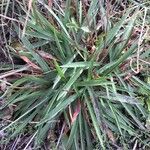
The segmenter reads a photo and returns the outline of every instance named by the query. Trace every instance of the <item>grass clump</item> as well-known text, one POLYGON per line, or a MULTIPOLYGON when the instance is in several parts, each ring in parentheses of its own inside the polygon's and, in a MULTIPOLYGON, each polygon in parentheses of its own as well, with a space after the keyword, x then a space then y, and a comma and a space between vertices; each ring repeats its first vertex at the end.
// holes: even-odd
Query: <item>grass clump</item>
MULTIPOLYGON (((19 16, 18 20, 23 23, 19 24, 14 21, 12 22, 13 28, 19 37, 15 44, 9 46, 12 53, 24 61, 24 65, 18 65, 16 70, 10 76, 9 72, 3 72, 3 79, 6 79, 5 83, 7 88, 6 92, 1 94, 1 99, 3 99, 3 103, 0 108, 5 114, 7 108, 12 111, 9 119, 5 119, 6 125, 2 128, 0 132, 5 134, 1 142, 4 143, 10 141, 15 137, 29 137, 27 141, 20 146, 27 148, 29 147, 36 148, 48 142, 47 148, 68 149, 116 149, 149 148, 149 95, 150 91, 149 76, 149 56, 150 52, 147 44, 148 30, 147 25, 150 23, 147 21, 148 15, 147 2, 139 3, 133 1, 123 2, 110 2, 106 3, 97 0, 89 1, 56 1, 47 3, 43 1, 40 0, 36 1, 29 1, 28 7, 24 16, 19 16)), ((26 4, 20 9, 25 8, 26 4)), ((3 114, 1 119, 4 121, 3 114)))

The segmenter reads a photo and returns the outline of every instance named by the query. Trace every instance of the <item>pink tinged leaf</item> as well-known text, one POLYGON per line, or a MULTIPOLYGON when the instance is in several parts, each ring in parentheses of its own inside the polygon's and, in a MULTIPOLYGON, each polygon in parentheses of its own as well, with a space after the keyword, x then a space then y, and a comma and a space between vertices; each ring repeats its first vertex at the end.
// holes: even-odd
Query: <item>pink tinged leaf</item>
POLYGON ((26 56, 20 56, 26 63, 35 69, 41 70, 40 67, 39 67, 28 59, 26 56))
POLYGON ((71 124, 73 124, 77 118, 78 114, 79 115, 81 108, 81 104, 79 100, 78 103, 76 107, 75 112, 74 112, 72 117, 71 120, 71 124))
POLYGON ((37 51, 38 54, 43 58, 53 60, 56 58, 50 54, 43 51, 37 51))
POLYGON ((53 0, 48 0, 48 5, 51 9, 52 8, 53 0))

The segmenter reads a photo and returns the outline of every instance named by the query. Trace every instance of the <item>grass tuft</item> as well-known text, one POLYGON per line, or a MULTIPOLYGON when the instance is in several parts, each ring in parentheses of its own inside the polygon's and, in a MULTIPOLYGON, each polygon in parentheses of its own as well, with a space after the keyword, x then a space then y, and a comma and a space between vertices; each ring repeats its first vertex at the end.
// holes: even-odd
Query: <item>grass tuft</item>
POLYGON ((76 1, 72 0, 62 1, 44 1, 40 0, 34 1, 11 1, 3 1, 0 5, 2 9, 1 18, 1 27, 2 38, 5 42, 2 45, 2 52, 0 52, 5 54, 9 61, 5 61, 0 71, 0 94, 1 126, 0 130, 1 144, 1 150, 5 147, 15 149, 40 148, 45 147, 49 149, 105 149, 150 149, 150 135, 149 130, 150 123, 149 119, 150 113, 150 95, 149 68, 150 62, 149 57, 150 53, 149 46, 149 14, 149 1, 136 2, 132 0, 128 1, 118 1, 104 2, 100 0, 86 0, 76 1), (8 20, 12 31, 5 32, 9 29, 5 25, 5 24, 8 20), (14 60, 21 60, 18 64, 14 60), (21 141, 14 140, 15 138, 21 141))

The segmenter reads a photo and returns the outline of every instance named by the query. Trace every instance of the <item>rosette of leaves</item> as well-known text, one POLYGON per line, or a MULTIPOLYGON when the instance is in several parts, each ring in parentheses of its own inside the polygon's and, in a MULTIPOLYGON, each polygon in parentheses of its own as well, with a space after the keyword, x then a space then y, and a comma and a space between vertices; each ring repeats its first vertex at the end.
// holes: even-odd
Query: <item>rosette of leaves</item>
MULTIPOLYGON (((132 38, 135 24, 138 17, 138 7, 127 8, 125 13, 118 19, 111 17, 109 18, 105 16, 106 12, 105 7, 100 5, 98 0, 93 0, 85 8, 82 1, 78 1, 74 3, 70 1, 66 1, 64 9, 55 4, 52 8, 40 0, 37 8, 37 3, 33 3, 31 12, 28 18, 25 35, 20 37, 20 41, 24 48, 17 51, 18 55, 24 58, 28 59, 27 63, 30 67, 28 71, 24 71, 22 76, 16 80, 11 80, 12 84, 9 88, 5 97, 6 103, 0 108, 2 109, 8 106, 14 106, 12 122, 1 130, 10 134, 9 139, 13 138, 19 134, 27 132, 29 125, 32 129, 33 135, 28 145, 37 146, 42 144, 46 139, 52 141, 54 148, 75 149, 88 149, 99 148, 103 149, 125 147, 131 148, 134 144, 136 140, 144 145, 149 146, 142 143, 138 137, 138 134, 149 137, 143 122, 147 119, 146 109, 144 107, 144 101, 139 96, 137 89, 142 88, 147 94, 150 90, 150 86, 140 79, 132 70, 130 64, 130 60, 133 59, 132 67, 136 67, 135 59, 138 46, 138 37, 132 38), (126 139, 132 140, 129 144, 126 139), (43 8, 42 12, 38 8, 43 8), (100 19, 102 24, 98 24, 100 19), (54 139, 52 140, 52 135, 54 135, 54 139)), ((19 33, 19 27, 14 23, 15 30, 19 33)))

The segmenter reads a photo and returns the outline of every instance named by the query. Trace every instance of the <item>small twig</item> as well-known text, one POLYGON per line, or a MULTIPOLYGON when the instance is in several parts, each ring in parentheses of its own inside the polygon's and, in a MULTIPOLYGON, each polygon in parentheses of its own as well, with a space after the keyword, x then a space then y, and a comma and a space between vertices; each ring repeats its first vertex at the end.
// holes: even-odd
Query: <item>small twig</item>
POLYGON ((3 99, 6 95, 8 91, 8 89, 6 89, 4 93, 0 96, 0 99, 3 99))
POLYGON ((20 140, 21 134, 15 139, 15 140, 12 146, 11 150, 15 150, 17 145, 18 144, 20 140))
POLYGON ((57 142, 56 149, 58 148, 62 135, 65 127, 65 122, 64 122, 62 127, 60 135, 57 142))
POLYGON ((29 0, 28 7, 28 9, 25 21, 24 26, 22 33, 22 38, 24 36, 27 24, 30 12, 30 11, 32 7, 32 1, 34 0, 29 0))
POLYGON ((137 57, 136 64, 137 62, 137 69, 136 70, 132 68, 132 69, 135 73, 139 73, 140 69, 140 65, 139 61, 140 57, 140 47, 143 41, 143 38, 142 37, 144 29, 145 23, 147 13, 147 9, 145 6, 144 16, 141 30, 139 39, 138 44, 137 57))
POLYGON ((15 74, 16 73, 26 70, 27 70, 31 67, 28 65, 26 66, 25 66, 22 68, 14 70, 9 71, 3 74, 0 74, 0 79, 2 79, 15 74))
POLYGON ((145 61, 141 59, 138 59, 141 61, 149 65, 150 65, 150 62, 145 61))
POLYGON ((136 139, 133 149, 134 150, 138 149, 137 148, 137 144, 138 144, 136 139))
POLYGON ((4 15, 0 14, 0 17, 13 21, 21 23, 24 23, 18 20, 4 15))
POLYGON ((0 78, 0 82, 4 82, 6 84, 11 86, 12 84, 4 80, 1 80, 0 78))
POLYGON ((36 131, 27 144, 23 150, 26 150, 36 135, 37 133, 37 131, 36 131))

